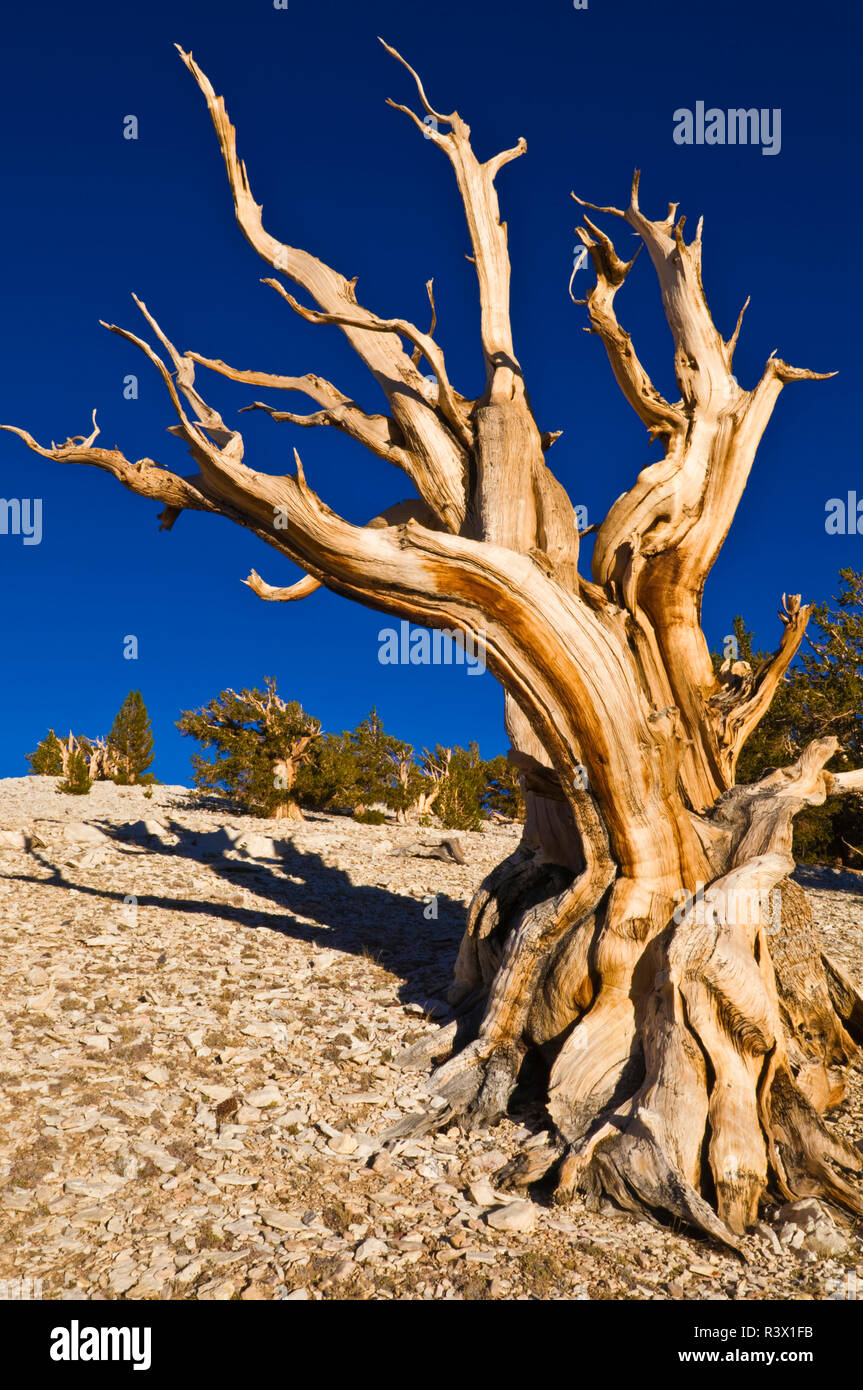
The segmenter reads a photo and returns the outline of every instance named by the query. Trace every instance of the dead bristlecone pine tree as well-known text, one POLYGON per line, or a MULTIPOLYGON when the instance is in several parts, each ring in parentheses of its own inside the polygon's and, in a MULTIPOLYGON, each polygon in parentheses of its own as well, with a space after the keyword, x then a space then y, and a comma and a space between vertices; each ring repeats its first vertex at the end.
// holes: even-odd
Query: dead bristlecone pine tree
POLYGON ((590 330, 603 344, 621 392, 663 452, 614 504, 596 534, 590 578, 580 572, 573 504, 545 461, 555 437, 536 422, 512 339, 506 225, 500 221, 496 177, 526 150, 524 141, 480 163, 462 117, 433 109, 414 70, 420 111, 398 106, 452 165, 466 213, 478 286, 486 387, 475 401, 452 385, 434 327, 427 331, 359 304, 353 280, 265 230, 222 98, 188 52, 180 54, 206 101, 220 144, 239 226, 257 253, 317 305, 300 304, 277 278, 266 281, 308 323, 338 326, 386 396, 387 413, 369 415, 336 386, 312 373, 299 377, 242 369, 176 348, 142 302, 137 303, 160 348, 120 328, 161 373, 196 471, 186 477, 97 444, 98 430, 47 449, 21 428, 13 431, 44 457, 101 467, 134 492, 161 502, 164 529, 186 508, 229 516, 305 571, 299 583, 277 589, 252 572, 246 583, 264 600, 299 600, 320 585, 394 616, 482 640, 487 665, 505 689, 506 727, 527 797, 521 845, 484 882, 472 901, 450 996, 461 1017, 412 1051, 408 1064, 434 1063, 428 1108, 398 1130, 493 1124, 505 1110, 525 1058, 538 1048, 550 1066, 546 1104, 553 1123, 547 1145, 529 1149, 496 1178, 521 1188, 554 1168, 560 1200, 575 1194, 694 1226, 735 1248, 758 1217, 759 1201, 818 1195, 859 1214, 862 1155, 825 1122, 819 1110, 840 1092, 838 1069, 852 1056, 863 1009, 860 993, 823 954, 804 893, 789 881, 794 813, 835 793, 863 789, 863 772, 829 774, 835 739, 813 741, 793 764, 736 787, 735 764, 801 642, 809 612, 796 596, 783 600, 778 651, 755 672, 733 663, 716 676, 699 619, 702 591, 741 498, 762 434, 785 384, 824 377, 771 356, 752 390, 738 385, 731 366, 741 321, 726 341, 713 324, 702 282, 702 227, 687 241, 674 204, 656 221, 641 211, 637 173, 626 208, 581 206, 621 223, 647 247, 671 333, 679 400, 667 400, 655 389, 616 314, 615 298, 632 267, 590 216, 578 230, 596 276, 584 303, 590 330), (244 440, 197 392, 196 364, 250 386, 304 394, 317 408, 305 415, 254 402, 279 422, 336 427, 408 476, 416 494, 358 527, 337 516, 307 482, 298 456, 295 475, 269 476, 243 463, 244 440), (775 887, 781 890, 782 920, 774 922, 775 887))

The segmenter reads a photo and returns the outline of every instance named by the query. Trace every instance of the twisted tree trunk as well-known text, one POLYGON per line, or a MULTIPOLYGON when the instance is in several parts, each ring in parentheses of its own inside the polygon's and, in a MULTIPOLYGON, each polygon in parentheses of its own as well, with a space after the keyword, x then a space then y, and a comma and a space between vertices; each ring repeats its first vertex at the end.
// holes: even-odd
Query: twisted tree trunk
POLYGON ((293 821, 301 821, 305 819, 301 808, 292 794, 298 771, 307 754, 308 745, 319 735, 315 733, 290 741, 283 756, 274 763, 273 768, 275 784, 286 795, 278 800, 270 815, 270 819, 285 819, 293 821))
POLYGON ((500 222, 495 177, 525 143, 479 163, 460 115, 434 110, 412 68, 426 119, 406 112, 452 163, 466 212, 478 282, 487 386, 475 402, 454 390, 433 328, 426 334, 404 319, 381 319, 358 303, 353 281, 266 233, 224 105, 190 55, 181 54, 205 96, 220 142, 240 226, 256 251, 314 298, 318 308, 303 307, 275 280, 268 281, 309 323, 338 325, 380 385, 391 414, 369 415, 328 381, 243 370, 175 348, 143 305, 139 307, 170 358, 174 373, 147 343, 124 330, 161 372, 198 471, 188 478, 96 446, 97 432, 46 450, 24 430, 13 431, 47 458, 100 466, 137 493, 162 500, 165 528, 187 507, 227 515, 302 567, 306 577, 280 589, 252 574, 247 583, 265 599, 296 600, 324 586, 374 608, 477 640, 506 693, 506 725, 525 790, 527 814, 522 844, 483 884, 470 908, 451 996, 460 1016, 404 1059, 407 1066, 437 1061, 427 1110, 404 1121, 390 1136, 449 1123, 490 1124, 505 1110, 528 1051, 539 1050, 549 1066, 550 1143, 516 1160, 498 1180, 524 1186, 557 1164, 559 1195, 608 1196, 624 1208, 677 1217, 735 1246, 767 1192, 786 1198, 818 1193, 859 1213, 861 1154, 834 1135, 818 1114, 841 1092, 836 1072, 860 1040, 863 1005, 855 986, 821 956, 804 896, 790 881, 792 818, 801 807, 861 784, 860 774, 827 774, 836 741, 819 740, 791 767, 735 788, 735 762, 799 646, 809 613, 796 596, 783 600, 783 635, 775 656, 755 673, 738 661, 715 675, 699 619, 702 588, 725 538, 775 402, 786 382, 820 376, 771 357, 752 391, 738 386, 731 365, 742 317, 726 342, 712 323, 701 280, 701 226, 688 244, 675 205, 657 222, 641 213, 637 173, 627 210, 590 208, 623 220, 639 235, 655 268, 672 337, 679 401, 667 402, 651 383, 615 313, 614 300, 633 264, 621 262, 609 237, 587 217, 579 231, 597 278, 584 303, 619 385, 663 454, 612 507, 596 537, 590 580, 579 574, 576 513, 544 459, 556 436, 541 432, 530 406, 510 329, 506 225, 500 222), (337 427, 407 473, 418 494, 358 528, 337 517, 307 485, 298 456, 296 476, 271 477, 243 465, 243 441, 194 388, 194 363, 249 384, 306 393, 320 408, 303 416, 255 402, 280 422, 337 427))

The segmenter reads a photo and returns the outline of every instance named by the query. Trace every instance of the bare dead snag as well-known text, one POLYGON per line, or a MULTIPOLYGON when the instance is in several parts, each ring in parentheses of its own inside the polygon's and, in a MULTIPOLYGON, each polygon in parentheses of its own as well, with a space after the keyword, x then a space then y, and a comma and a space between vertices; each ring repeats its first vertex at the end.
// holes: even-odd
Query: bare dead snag
MULTIPOLYGON (((840 1071, 863 1033, 861 992, 821 953, 804 895, 789 882, 793 815, 829 794, 863 789, 863 774, 826 774, 836 742, 819 739, 794 764, 749 787, 733 786, 739 749, 764 714, 802 639, 809 611, 797 596, 783 599, 781 645, 759 670, 731 661, 716 676, 700 622, 701 595, 743 493, 761 436, 785 383, 826 375, 791 367, 772 354, 753 389, 742 388, 731 371, 743 313, 726 341, 713 324, 702 282, 702 225, 688 243, 675 204, 655 222, 642 213, 636 173, 627 209, 584 207, 624 221, 648 251, 672 337, 679 400, 658 393, 617 316, 616 298, 633 268, 590 216, 578 230, 597 277, 583 303, 624 396, 664 455, 641 470, 597 529, 590 579, 578 572, 578 527, 570 500, 544 459, 556 436, 535 421, 511 331, 509 254, 495 183, 502 168, 525 152, 524 140, 481 163, 461 115, 432 108, 416 71, 385 45, 412 76, 424 116, 397 105, 450 161, 463 202, 477 279, 486 385, 477 400, 466 398, 450 379, 432 298, 429 331, 359 304, 353 280, 267 232, 222 99, 189 53, 180 53, 207 104, 218 138, 240 228, 254 249, 305 301, 272 276, 267 281, 307 323, 339 328, 381 389, 388 413, 368 413, 331 383, 312 373, 298 376, 243 369, 175 347, 141 301, 136 302, 167 360, 135 333, 112 328, 143 351, 162 378, 196 471, 187 477, 97 446, 98 429, 47 449, 24 430, 4 425, 45 458, 100 467, 137 494, 162 501, 166 529, 185 508, 226 515, 301 569, 300 581, 276 588, 253 571, 246 582, 261 599, 293 602, 322 586, 385 613, 481 639, 488 667, 504 687, 506 725, 528 810, 521 845, 481 886, 471 905, 450 995, 458 1016, 407 1053, 405 1066, 436 1064, 426 1110, 405 1120, 390 1137, 447 1123, 488 1124, 505 1111, 526 1054, 540 1051, 551 1069, 546 1103, 555 1128, 546 1147, 531 1149, 498 1178, 524 1187, 557 1164, 559 1198, 580 1192, 650 1216, 682 1220, 737 1248, 764 1198, 819 1194, 858 1213, 860 1154, 835 1135, 821 1115, 839 1095, 840 1071), (358 528, 334 513, 309 485, 297 453, 294 474, 270 477, 246 465, 243 442, 195 386, 195 364, 249 386, 304 394, 316 408, 306 415, 252 402, 281 424, 339 429, 406 474, 417 493, 358 528), (782 914, 768 909, 779 890, 782 914)), ((283 765, 293 768, 304 750, 289 748, 283 765)))

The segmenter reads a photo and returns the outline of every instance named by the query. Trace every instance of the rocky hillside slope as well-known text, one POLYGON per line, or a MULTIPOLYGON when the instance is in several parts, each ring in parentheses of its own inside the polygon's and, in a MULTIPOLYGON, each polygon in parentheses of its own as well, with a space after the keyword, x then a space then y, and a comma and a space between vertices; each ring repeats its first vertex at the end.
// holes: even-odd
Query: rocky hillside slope
MULTIPOLYGON (((0 1281, 33 1280, 44 1298, 687 1299, 845 1297, 863 1285, 863 1242, 815 1202, 772 1214, 748 1240, 748 1264, 697 1240, 604 1210, 558 1209, 539 1193, 528 1203, 495 1192, 489 1178, 528 1136, 542 1131, 542 1116, 526 1110, 483 1136, 450 1131, 383 1150, 377 1137, 423 1097, 423 1079, 392 1065, 399 1052, 446 1014, 445 992, 471 892, 518 840, 514 827, 460 835, 465 862, 430 857, 445 832, 315 815, 296 827, 226 815, 224 808, 180 787, 122 788, 99 782, 88 798, 61 795, 49 777, 0 780, 0 1281)), ((833 956, 858 978, 863 977, 863 896, 857 882, 803 873, 833 956)), ((863 1134, 863 1074, 857 1069, 835 1122, 858 1140, 863 1134)))

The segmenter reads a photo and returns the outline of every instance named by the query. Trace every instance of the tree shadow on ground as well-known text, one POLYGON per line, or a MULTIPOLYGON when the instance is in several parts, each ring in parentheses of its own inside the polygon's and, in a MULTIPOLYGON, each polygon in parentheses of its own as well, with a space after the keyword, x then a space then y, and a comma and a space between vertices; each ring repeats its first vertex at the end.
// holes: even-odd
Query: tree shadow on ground
POLYGON ((807 864, 800 862, 796 864, 791 877, 803 887, 826 891, 839 891, 860 896, 863 892, 863 873, 856 872, 845 867, 841 868, 818 864, 807 864))
MULTIPOLYGON (((400 1002, 428 1007, 437 1020, 452 1016, 443 1002, 466 921, 465 905, 443 893, 435 894, 433 904, 383 888, 352 884, 347 872, 325 863, 320 854, 301 850, 288 840, 278 861, 232 860, 202 850, 198 840, 205 838, 172 821, 167 828, 179 838, 176 846, 146 841, 146 854, 160 856, 186 874, 198 867, 207 869, 236 895, 229 901, 213 901, 203 897, 134 892, 134 865, 142 840, 123 839, 112 824, 99 826, 111 839, 113 852, 130 861, 127 885, 115 888, 71 882, 53 857, 36 856, 53 872, 49 880, 27 874, 5 875, 9 879, 65 888, 90 897, 120 903, 134 895, 138 911, 151 907, 196 915, 252 931, 265 930, 347 955, 370 956, 401 981, 397 991, 400 1002), (260 899, 272 905, 272 911, 260 904, 260 899)), ((429 883, 433 879, 424 860, 422 874, 429 883)), ((381 862, 382 877, 389 869, 385 857, 381 862)), ((98 866, 101 873, 111 868, 107 863, 98 866)))

